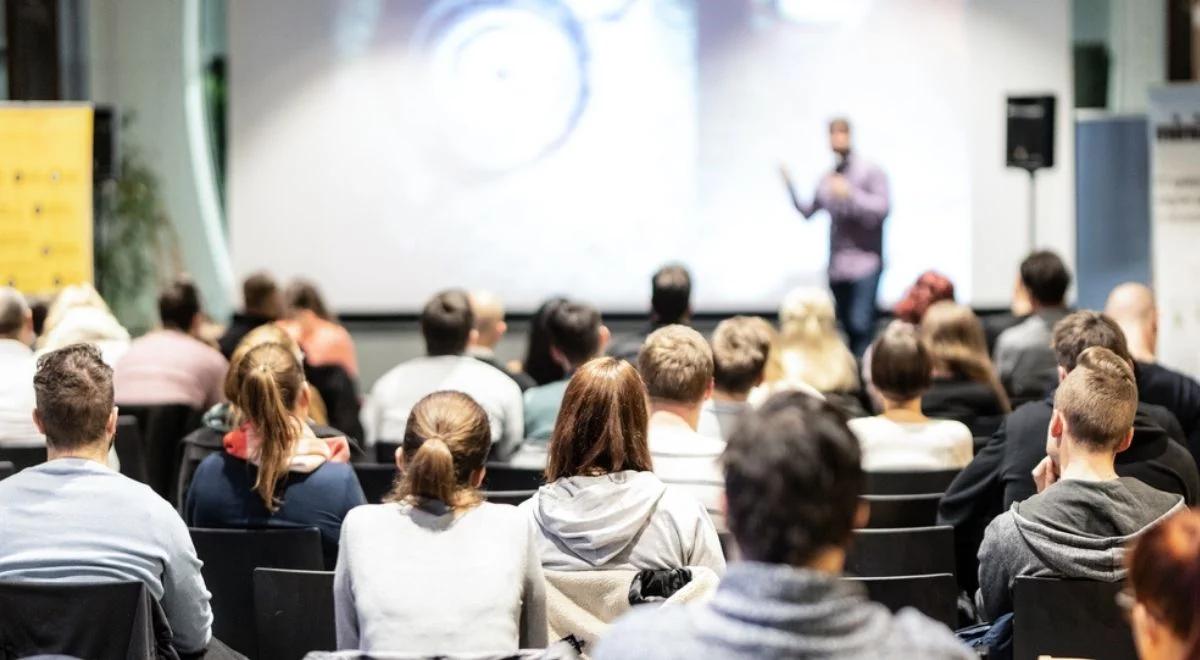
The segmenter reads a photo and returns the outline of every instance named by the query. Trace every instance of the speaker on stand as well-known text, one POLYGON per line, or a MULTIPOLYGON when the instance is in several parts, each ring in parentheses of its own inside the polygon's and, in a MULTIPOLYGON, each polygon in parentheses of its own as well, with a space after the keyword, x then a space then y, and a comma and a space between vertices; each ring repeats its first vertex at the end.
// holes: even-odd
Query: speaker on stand
POLYGON ((1008 167, 1021 168, 1029 173, 1028 233, 1031 251, 1037 248, 1036 233, 1037 229, 1036 214, 1036 173, 1039 169, 1052 167, 1054 163, 1054 144, 1056 97, 1052 95, 1035 96, 1008 96, 1007 101, 1007 122, 1006 163, 1008 167))

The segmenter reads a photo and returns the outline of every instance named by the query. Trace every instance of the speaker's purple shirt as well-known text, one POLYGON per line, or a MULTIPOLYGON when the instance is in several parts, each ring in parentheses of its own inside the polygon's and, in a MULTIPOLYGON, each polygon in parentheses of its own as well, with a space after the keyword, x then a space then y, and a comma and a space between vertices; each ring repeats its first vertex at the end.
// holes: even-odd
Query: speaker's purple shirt
POLYGON ((849 196, 841 197, 833 192, 832 181, 839 171, 830 171, 819 182, 811 202, 805 203, 795 200, 797 208, 806 218, 822 209, 828 212, 831 219, 828 274, 830 282, 838 282, 856 280, 873 274, 882 268, 883 223, 891 209, 887 178, 882 169, 850 153, 840 170, 850 189, 849 196))

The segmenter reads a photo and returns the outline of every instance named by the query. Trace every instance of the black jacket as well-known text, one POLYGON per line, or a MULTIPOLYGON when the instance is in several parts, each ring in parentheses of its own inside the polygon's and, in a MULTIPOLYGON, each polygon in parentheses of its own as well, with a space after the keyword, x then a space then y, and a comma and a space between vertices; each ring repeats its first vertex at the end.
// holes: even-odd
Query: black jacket
POLYGON ((511 371, 497 358, 493 355, 471 355, 478 360, 496 368, 512 379, 519 387, 523 392, 537 385, 536 381, 530 376, 524 373, 511 371))
POLYGON ((998 396, 987 384, 963 378, 934 378, 931 387, 922 398, 921 403, 923 413, 930 418, 957 420, 969 427, 975 437, 990 436, 996 431, 1005 414, 998 396))
POLYGON ((1139 362, 1134 365, 1140 400, 1165 408, 1175 415, 1186 438, 1186 445, 1194 458, 1200 465, 1200 383, 1187 376, 1157 364, 1139 362))
POLYGON ((218 341, 219 348, 224 357, 228 360, 242 339, 253 330, 258 327, 274 320, 270 318, 253 314, 235 313, 225 332, 218 341))

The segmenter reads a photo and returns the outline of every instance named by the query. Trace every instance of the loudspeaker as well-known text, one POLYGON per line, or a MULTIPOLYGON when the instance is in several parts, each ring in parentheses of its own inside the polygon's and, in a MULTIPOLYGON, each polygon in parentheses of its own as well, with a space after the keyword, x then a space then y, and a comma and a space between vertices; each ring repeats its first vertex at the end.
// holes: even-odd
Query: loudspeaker
POLYGON ((118 124, 119 120, 116 110, 111 106, 95 106, 94 111, 93 142, 93 178, 95 182, 100 182, 113 180, 119 177, 118 124))
POLYGON ((1010 96, 1007 100, 1007 147, 1006 152, 1007 166, 1031 170, 1053 167, 1054 161, 1054 133, 1056 98, 1052 96, 1010 96))

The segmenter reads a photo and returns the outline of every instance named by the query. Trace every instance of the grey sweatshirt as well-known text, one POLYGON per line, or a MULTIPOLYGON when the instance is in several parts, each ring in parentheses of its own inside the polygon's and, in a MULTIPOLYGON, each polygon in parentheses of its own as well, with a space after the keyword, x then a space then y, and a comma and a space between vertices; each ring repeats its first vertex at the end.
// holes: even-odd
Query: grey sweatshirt
POLYGON ((533 521, 539 534, 537 540, 542 566, 551 571, 668 569, 689 566, 705 566, 723 575, 725 563, 716 531, 703 505, 690 495, 663 484, 653 473, 628 470, 608 475, 564 478, 541 487, 534 497, 519 506, 533 521))
POLYGON ((385 652, 394 651, 427 654, 441 653, 512 652, 520 648, 543 648, 546 644, 545 584, 529 521, 514 506, 484 503, 456 515, 437 502, 418 508, 403 503, 355 507, 343 521, 334 590, 338 648, 385 652))
POLYGON ((984 619, 991 620, 1012 610, 1012 586, 1018 576, 1071 578, 1113 582, 1125 579, 1124 559, 1128 544, 1146 530, 1185 507, 1181 496, 1156 490, 1134 478, 1124 477, 1113 480, 1098 482, 1065 479, 1023 502, 1014 503, 1010 510, 994 519, 988 527, 979 551, 979 590, 976 599, 984 619))
POLYGON ((648 660, 818 658, 881 658, 966 659, 975 657, 947 628, 908 608, 893 616, 884 606, 869 601, 861 585, 846 582, 833 575, 781 565, 741 562, 731 565, 711 602, 674 607, 643 606, 618 620, 598 644, 592 657, 596 660, 644 659, 648 660))

